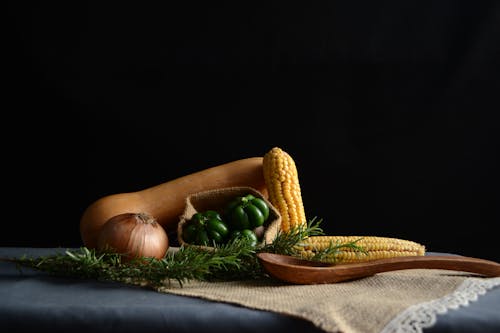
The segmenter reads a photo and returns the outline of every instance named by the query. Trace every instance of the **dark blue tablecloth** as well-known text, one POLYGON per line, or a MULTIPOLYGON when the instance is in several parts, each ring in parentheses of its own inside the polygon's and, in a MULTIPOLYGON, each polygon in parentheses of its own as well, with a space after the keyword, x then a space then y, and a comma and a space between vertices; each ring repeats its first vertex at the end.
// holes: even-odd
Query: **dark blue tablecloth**
MULTIPOLYGON (((14 263, 0 262, 0 332, 94 332, 138 332, 142 333, 157 332, 212 332, 216 333, 233 332, 243 333, 248 332, 323 332, 307 321, 275 313, 251 309, 229 304, 209 301, 197 298, 160 293, 147 289, 114 282, 105 282, 55 277, 45 273, 25 268, 18 269, 14 263)), ((424 332, 462 332, 473 333, 500 332, 500 288, 496 287, 468 306, 439 315, 436 325, 424 332)), ((5 248, 0 248, 0 257, 37 256, 56 253, 65 249, 37 248, 5 248)))

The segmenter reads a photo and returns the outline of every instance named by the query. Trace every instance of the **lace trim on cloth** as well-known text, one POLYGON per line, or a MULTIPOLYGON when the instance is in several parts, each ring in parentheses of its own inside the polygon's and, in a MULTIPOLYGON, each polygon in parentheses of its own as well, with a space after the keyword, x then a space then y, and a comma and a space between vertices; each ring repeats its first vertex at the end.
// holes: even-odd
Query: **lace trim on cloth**
POLYGON ((422 329, 432 327, 436 322, 436 318, 438 314, 444 314, 450 309, 456 309, 462 306, 466 306, 471 302, 477 300, 479 295, 484 295, 488 290, 500 285, 500 278, 491 278, 487 279, 475 278, 468 278, 452 293, 438 299, 411 306, 399 314, 386 325, 380 333, 423 333, 422 329))

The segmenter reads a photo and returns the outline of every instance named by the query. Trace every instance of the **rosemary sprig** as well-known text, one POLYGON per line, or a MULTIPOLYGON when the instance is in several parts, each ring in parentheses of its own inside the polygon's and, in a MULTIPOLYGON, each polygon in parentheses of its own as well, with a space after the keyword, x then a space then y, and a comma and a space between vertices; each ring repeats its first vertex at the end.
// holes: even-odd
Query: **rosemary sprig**
MULTIPOLYGON (((261 252, 267 252, 290 255, 298 255, 297 247, 306 237, 324 234, 320 226, 322 220, 315 217, 305 225, 292 230, 288 233, 278 232, 273 242, 255 247, 243 238, 239 238, 222 245, 215 245, 209 250, 196 246, 181 246, 177 251, 169 253, 162 259, 148 258, 140 258, 128 261, 119 254, 113 253, 101 253, 95 250, 84 247, 74 251, 68 250, 60 254, 32 258, 25 256, 18 258, 0 258, 0 260, 14 262, 20 267, 28 267, 58 276, 88 279, 114 281, 153 287, 157 287, 161 285, 170 285, 171 281, 177 281, 181 287, 188 280, 223 281, 245 279, 256 279, 268 277, 257 258, 256 253, 261 252)), ((364 250, 353 242, 346 244, 332 244, 329 248, 319 252, 313 259, 318 260, 327 255, 335 254, 343 248, 349 247, 362 252, 364 250)))
POLYGON ((14 262, 21 268, 27 267, 46 272, 55 276, 114 281, 135 284, 148 285, 156 287, 175 279, 180 285, 189 280, 212 280, 217 278, 221 279, 225 277, 224 272, 234 277, 250 275, 249 263, 255 256, 255 250, 251 244, 242 239, 219 246, 210 251, 199 247, 190 246, 180 247, 178 251, 167 254, 163 259, 147 258, 140 258, 128 261, 124 260, 122 255, 114 253, 100 253, 96 250, 83 247, 74 251, 67 250, 63 253, 33 258, 25 257, 4 260, 14 262))
POLYGON ((280 254, 291 255, 297 255, 296 245, 300 244, 303 240, 310 236, 323 235, 324 233, 322 228, 320 228, 320 224, 322 223, 322 219, 317 219, 317 217, 313 217, 306 225, 300 225, 294 228, 287 233, 285 233, 280 230, 271 244, 265 244, 260 250, 260 252, 268 252, 280 254))

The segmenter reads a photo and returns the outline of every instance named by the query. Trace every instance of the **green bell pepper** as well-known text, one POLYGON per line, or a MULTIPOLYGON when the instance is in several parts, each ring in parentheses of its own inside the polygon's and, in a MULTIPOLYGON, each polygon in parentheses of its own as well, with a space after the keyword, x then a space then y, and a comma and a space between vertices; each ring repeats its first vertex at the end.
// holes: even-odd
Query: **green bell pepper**
POLYGON ((207 211, 195 213, 187 222, 183 228, 183 232, 182 236, 185 242, 197 245, 212 245, 213 243, 220 244, 225 242, 225 240, 229 233, 228 227, 219 213, 213 210, 207 210, 207 211))
POLYGON ((251 194, 243 196, 239 196, 230 201, 225 207, 224 212, 225 219, 232 230, 236 230, 253 229, 263 225, 267 220, 269 216, 269 207, 263 199, 256 197, 251 194))
POLYGON ((251 246, 256 246, 258 243, 258 238, 256 234, 253 230, 248 229, 245 229, 241 230, 233 230, 230 234, 229 238, 232 240, 237 239, 243 239, 247 241, 248 241, 251 246))

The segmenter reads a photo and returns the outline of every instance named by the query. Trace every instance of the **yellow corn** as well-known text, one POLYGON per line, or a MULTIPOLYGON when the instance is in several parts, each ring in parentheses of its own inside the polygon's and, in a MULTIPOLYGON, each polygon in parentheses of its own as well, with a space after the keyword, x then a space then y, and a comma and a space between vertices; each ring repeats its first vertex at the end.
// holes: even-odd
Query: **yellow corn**
POLYGON ((353 243, 361 248, 363 252, 350 247, 339 247, 339 252, 330 254, 325 257, 320 259, 320 261, 331 263, 345 263, 362 262, 377 259, 405 256, 421 256, 425 254, 425 246, 413 241, 395 238, 376 236, 310 236, 302 242, 298 247, 300 255, 305 258, 310 259, 319 252, 329 247, 331 245, 343 245, 353 243))
POLYGON ((270 203, 274 205, 276 209, 280 212, 282 221, 280 229, 284 232, 288 232, 293 229, 298 227, 307 225, 306 217, 303 204, 301 192, 296 164, 290 155, 278 147, 274 147, 263 156, 263 171, 265 183, 268 190, 270 203))

